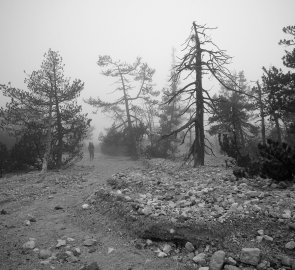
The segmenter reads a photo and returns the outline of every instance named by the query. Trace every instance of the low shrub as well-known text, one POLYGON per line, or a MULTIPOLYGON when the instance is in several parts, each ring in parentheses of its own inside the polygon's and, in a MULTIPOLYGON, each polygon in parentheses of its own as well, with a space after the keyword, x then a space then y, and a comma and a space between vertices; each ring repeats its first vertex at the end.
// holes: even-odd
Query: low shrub
POLYGON ((286 143, 281 143, 268 139, 266 144, 259 144, 258 147, 260 156, 261 170, 261 174, 266 177, 271 178, 277 181, 294 180, 295 172, 295 148, 290 146, 286 143))

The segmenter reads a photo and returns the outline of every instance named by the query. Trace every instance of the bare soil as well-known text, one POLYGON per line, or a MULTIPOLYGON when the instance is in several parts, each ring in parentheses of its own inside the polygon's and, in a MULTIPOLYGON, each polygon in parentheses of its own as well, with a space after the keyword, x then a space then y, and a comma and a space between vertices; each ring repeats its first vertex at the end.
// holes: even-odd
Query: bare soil
POLYGON ((93 192, 106 183, 106 179, 116 172, 129 168, 138 168, 143 165, 139 162, 135 162, 125 157, 111 157, 97 154, 91 163, 87 157, 73 167, 65 170, 50 172, 44 176, 36 172, 19 175, 13 175, 0 179, 0 210, 2 210, 0 217, 0 270, 63 269, 63 270, 80 269, 83 265, 96 262, 102 270, 114 269, 118 270, 163 269, 185 269, 183 266, 169 258, 157 258, 152 251, 140 248, 136 243, 140 240, 124 231, 118 222, 110 217, 107 208, 102 211, 91 209, 83 210, 82 206, 93 192), (68 247, 79 247, 81 251, 78 262, 72 262, 53 260, 49 263, 42 265, 42 260, 38 258, 38 251, 24 250, 23 244, 31 238, 36 238, 36 249, 49 249, 54 252, 60 252, 56 247, 57 239, 64 239, 68 237, 73 238, 68 247), (97 244, 92 249, 82 245, 86 236, 96 238, 97 244), (29 225, 24 224, 30 215, 37 219, 29 225))

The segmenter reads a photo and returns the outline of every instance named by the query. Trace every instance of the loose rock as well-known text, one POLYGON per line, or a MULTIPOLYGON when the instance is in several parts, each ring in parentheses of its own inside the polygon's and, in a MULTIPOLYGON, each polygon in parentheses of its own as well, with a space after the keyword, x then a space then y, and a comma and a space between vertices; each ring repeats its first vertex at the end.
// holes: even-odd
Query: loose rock
POLYGON ((264 261, 260 262, 257 266, 257 269, 260 270, 265 270, 269 268, 270 264, 268 261, 264 261))
POLYGON ((31 224, 32 223, 28 220, 24 220, 26 221, 24 222, 26 226, 30 226, 31 224))
POLYGON ((82 207, 84 209, 88 209, 89 208, 89 204, 83 204, 82 207))
POLYGON ((167 244, 165 244, 162 249, 163 252, 167 254, 169 254, 170 253, 172 249, 171 245, 167 244))
POLYGON ((58 242, 56 246, 56 248, 58 248, 62 246, 66 246, 66 240, 60 239, 57 240, 58 242))
POLYGON ((233 265, 225 265, 224 268, 224 270, 240 270, 240 268, 233 265))
POLYGON ((206 254, 204 253, 200 253, 196 255, 193 259, 194 262, 198 264, 204 265, 206 262, 205 257, 206 259, 206 254))
POLYGON ((158 254, 159 259, 160 258, 167 257, 167 254, 165 252, 159 251, 158 254))
POLYGON ((25 249, 34 249, 35 247, 35 241, 33 240, 29 240, 28 242, 24 243, 22 247, 25 249))
POLYGON ((293 261, 289 256, 285 255, 280 258, 283 265, 287 266, 291 266, 293 261))
POLYGON ((185 245, 186 250, 190 252, 193 252, 195 249, 192 243, 191 242, 187 242, 185 245))
POLYGON ((63 251, 60 252, 59 251, 56 255, 57 260, 61 262, 66 262, 69 256, 69 254, 67 252, 63 251))
POLYGON ((264 239, 267 241, 273 241, 273 238, 267 235, 264 235, 263 238, 264 239))
POLYGON ((290 210, 289 209, 285 209, 283 215, 282 213, 282 217, 286 219, 290 219, 292 216, 292 214, 290 210))
POLYGON ((46 249, 41 249, 39 252, 38 257, 41 259, 45 260, 49 258, 50 256, 51 258, 52 252, 50 250, 46 249))
POLYGON ((243 248, 241 252, 240 257, 241 262, 242 262, 246 264, 254 265, 255 266, 259 264, 260 260, 261 253, 260 249, 256 248, 243 248))
POLYGON ((100 269, 97 264, 97 262, 94 262, 81 268, 80 270, 100 270, 100 269))
POLYGON ((236 260, 231 257, 229 257, 226 259, 226 263, 230 265, 234 265, 234 267, 237 263, 236 260))
POLYGON ((108 250, 108 254, 112 253, 115 249, 111 247, 109 247, 108 250))
POLYGON ((72 250, 74 256, 80 256, 81 255, 81 251, 80 248, 77 247, 72 250))
POLYGON ((293 241, 289 241, 291 242, 286 243, 285 248, 291 250, 295 248, 295 242, 293 241))
POLYGON ((146 245, 149 246, 151 246, 153 243, 153 241, 149 239, 146 240, 146 245))
POLYGON ((225 252, 221 250, 217 251, 212 255, 210 262, 210 264, 209 266, 210 270, 220 270, 222 268, 225 261, 225 252))
POLYGON ((96 244, 97 240, 92 238, 87 238, 89 239, 84 240, 83 245, 86 246, 92 246, 96 244))

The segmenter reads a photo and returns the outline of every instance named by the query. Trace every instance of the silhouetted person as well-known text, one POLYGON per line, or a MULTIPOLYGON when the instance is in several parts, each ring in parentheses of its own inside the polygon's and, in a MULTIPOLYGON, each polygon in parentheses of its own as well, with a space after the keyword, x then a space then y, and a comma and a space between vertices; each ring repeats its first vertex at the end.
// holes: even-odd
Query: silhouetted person
POLYGON ((88 148, 90 157, 90 160, 91 162, 94 158, 94 144, 91 142, 89 142, 88 148))

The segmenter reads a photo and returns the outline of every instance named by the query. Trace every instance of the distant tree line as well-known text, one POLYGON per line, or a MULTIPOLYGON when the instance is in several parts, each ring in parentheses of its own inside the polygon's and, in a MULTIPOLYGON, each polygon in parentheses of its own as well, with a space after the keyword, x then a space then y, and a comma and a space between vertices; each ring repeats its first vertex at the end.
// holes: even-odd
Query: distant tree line
MULTIPOLYGON (((282 60, 287 72, 276 67, 262 68, 262 77, 255 82, 248 82, 243 71, 232 72, 228 69, 232 58, 214 43, 208 33, 213 29, 193 22, 190 33, 184 45, 182 56, 176 58, 173 52, 168 86, 158 91, 153 83, 154 69, 137 57, 133 63, 126 63, 106 55, 99 56, 97 63, 103 75, 111 79, 115 84, 116 98, 108 102, 98 97, 89 97, 84 101, 112 118, 114 123, 99 138, 102 152, 106 154, 124 154, 136 159, 142 156, 151 157, 174 158, 178 156, 178 152, 181 144, 188 145, 185 160, 192 161, 194 167, 205 165, 205 154, 214 154, 208 134, 217 137, 221 152, 233 158, 237 165, 245 168, 246 173, 263 175, 274 178, 284 174, 280 170, 286 170, 285 179, 294 177, 295 156, 293 147, 295 143, 295 26, 286 26, 282 31, 291 38, 282 40, 278 43, 287 47, 282 60), (209 90, 205 89, 203 80, 209 76, 215 79, 220 86, 219 93, 212 96, 209 90)), ((26 78, 27 90, 20 90, 7 85, 1 85, 1 91, 12 100, 6 107, 1 109, 1 127, 18 137, 18 143, 11 151, 1 150, 14 161, 9 163, 12 168, 16 164, 23 164, 39 168, 44 171, 48 168, 60 168, 81 157, 81 142, 89 132, 90 121, 82 111, 76 100, 85 85, 79 79, 72 82, 64 76, 61 56, 56 52, 49 50, 45 55, 40 70, 35 71, 26 78), (29 154, 22 155, 23 160, 17 160, 18 151, 29 154)))
MULTIPOLYGON (((291 36, 291 39, 280 40, 279 44, 287 46, 291 51, 286 50, 282 63, 290 70, 284 73, 281 69, 274 67, 262 68, 263 72, 261 79, 254 83, 247 82, 243 71, 236 73, 230 72, 228 68, 231 58, 213 42, 207 32, 213 29, 194 23, 184 46, 184 54, 177 63, 173 60, 170 77, 170 86, 160 91, 161 101, 154 95, 150 83, 149 91, 143 92, 138 88, 144 102, 133 104, 139 96, 132 97, 126 94, 126 89, 130 90, 135 88, 122 79, 128 72, 136 77, 134 66, 127 71, 117 65, 115 75, 111 69, 102 73, 107 76, 120 78, 120 86, 116 89, 124 94, 122 98, 113 103, 104 103, 99 99, 89 98, 86 102, 98 108, 103 108, 105 113, 113 109, 114 124, 101 139, 103 151, 119 141, 128 148, 128 142, 132 142, 133 149, 130 153, 140 152, 148 156, 155 157, 173 158, 180 144, 189 141, 189 148, 186 159, 192 158, 194 166, 204 165, 205 153, 212 154, 212 148, 210 142, 206 137, 206 133, 218 137, 221 152, 233 158, 239 166, 256 168, 257 175, 262 171, 267 175, 273 175, 272 171, 267 173, 265 163, 280 164, 272 167, 279 167, 283 170, 288 168, 295 163, 286 164, 277 156, 278 152, 292 160, 292 145, 295 145, 295 72, 294 26, 284 27, 283 32, 291 36), (212 96, 203 86, 203 79, 206 75, 216 79, 220 86, 220 94, 212 96), (144 136, 139 136, 136 143, 130 134, 140 124, 143 128, 144 136), (207 115, 209 128, 205 130, 205 115, 207 115), (130 107, 126 106, 126 100, 130 103, 130 107), (281 150, 274 150, 276 147, 281 150), (142 142, 138 141, 142 137, 142 142)), ((111 59, 105 56, 100 58, 98 66, 107 66, 100 59, 111 59)))

